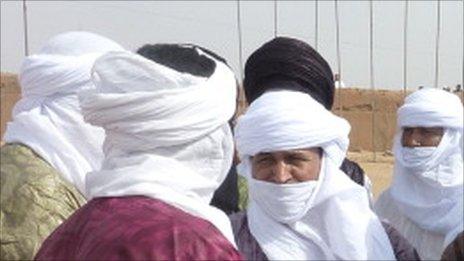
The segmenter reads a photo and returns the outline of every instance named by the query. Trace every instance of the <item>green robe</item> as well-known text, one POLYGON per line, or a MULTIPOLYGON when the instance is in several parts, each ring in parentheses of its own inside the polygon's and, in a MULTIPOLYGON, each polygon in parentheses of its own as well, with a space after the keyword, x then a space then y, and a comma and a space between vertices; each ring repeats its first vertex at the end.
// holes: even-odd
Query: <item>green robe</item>
POLYGON ((64 180, 59 172, 27 146, 20 144, 7 144, 0 148, 1 161, 0 168, 1 200, 0 224, 1 238, 0 260, 25 260, 32 259, 48 235, 71 214, 85 203, 85 199, 74 186, 64 180))
POLYGON ((240 210, 246 210, 248 205, 249 198, 248 191, 248 187, 246 178, 240 175, 238 175, 238 179, 237 181, 238 185, 239 199, 238 205, 240 210))

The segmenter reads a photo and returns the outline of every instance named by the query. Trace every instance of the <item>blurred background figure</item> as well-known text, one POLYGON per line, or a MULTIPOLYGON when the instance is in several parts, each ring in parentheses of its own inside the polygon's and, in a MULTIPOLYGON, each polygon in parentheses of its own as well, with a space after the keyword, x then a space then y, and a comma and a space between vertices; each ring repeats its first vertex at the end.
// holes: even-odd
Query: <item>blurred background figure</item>
POLYGON ((418 251, 423 260, 438 260, 441 256, 445 247, 463 230, 463 189, 463 107, 459 98, 450 92, 429 88, 424 88, 413 93, 406 97, 404 104, 398 109, 398 131, 394 141, 394 148, 395 164, 392 185, 381 194, 375 205, 375 209, 379 216, 386 219, 409 240, 418 251))

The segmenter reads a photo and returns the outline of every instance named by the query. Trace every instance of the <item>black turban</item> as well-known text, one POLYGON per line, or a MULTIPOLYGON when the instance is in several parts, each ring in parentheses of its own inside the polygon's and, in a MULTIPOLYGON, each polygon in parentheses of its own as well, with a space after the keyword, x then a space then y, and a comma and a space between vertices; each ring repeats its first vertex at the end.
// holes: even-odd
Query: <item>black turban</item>
POLYGON ((278 37, 266 43, 254 52, 248 59, 245 66, 245 72, 244 87, 246 99, 250 103, 257 98, 267 90, 276 88, 294 90, 307 93, 320 103, 326 108, 330 110, 333 104, 334 94, 334 83, 332 70, 329 65, 321 55, 309 45, 302 41, 296 39, 284 37, 278 37))

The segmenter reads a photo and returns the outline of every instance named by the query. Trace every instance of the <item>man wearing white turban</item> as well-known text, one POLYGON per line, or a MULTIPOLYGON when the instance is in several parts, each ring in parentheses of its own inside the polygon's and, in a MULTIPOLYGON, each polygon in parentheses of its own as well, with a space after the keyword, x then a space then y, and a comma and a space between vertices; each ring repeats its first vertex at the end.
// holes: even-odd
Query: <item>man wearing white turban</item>
MULTIPOLYGON (((350 126, 347 121, 333 114, 308 95, 300 92, 285 90, 267 91, 252 103, 245 114, 239 118, 235 130, 236 145, 241 161, 237 171, 246 177, 249 185, 250 203, 247 212, 247 222, 240 225, 248 227, 252 237, 251 241, 256 241, 254 253, 244 253, 247 259, 293 260, 333 260, 337 259, 352 260, 391 260, 396 258, 388 237, 381 223, 369 206, 369 200, 364 188, 351 181, 339 168, 345 156, 349 142, 348 137, 350 126)), ((240 249, 249 242, 241 242, 241 238, 236 238, 240 249)))
POLYGON ((463 105, 457 96, 451 93, 436 89, 424 88, 407 96, 403 105, 398 109, 397 124, 398 130, 394 140, 395 165, 392 184, 386 191, 381 194, 375 205, 375 209, 378 215, 386 219, 405 236, 418 251, 422 259, 429 260, 439 260, 444 248, 463 230, 463 138, 463 105))
POLYGON ((86 121, 104 128, 106 137, 103 147, 105 156, 101 170, 88 173, 86 180, 87 195, 93 200, 76 212, 47 238, 36 256, 37 259, 86 260, 236 260, 242 258, 236 249, 230 223, 225 213, 209 205, 214 192, 225 178, 232 162, 233 152, 233 137, 228 121, 234 115, 236 104, 236 79, 230 68, 203 49, 192 45, 159 45, 159 53, 151 60, 129 52, 111 52, 98 59, 94 64, 92 77, 97 89, 81 95, 80 102, 86 121))
POLYGON ((104 130, 84 122, 78 102, 78 92, 94 88, 90 80, 90 70, 95 60, 105 52, 123 49, 120 45, 104 37, 88 32, 66 32, 49 39, 38 53, 25 58, 19 74, 22 96, 14 107, 12 121, 8 123, 6 132, 3 139, 7 144, 1 148, 1 253, 0 260, 32 259, 45 237, 85 202, 84 180, 87 172, 99 169, 103 155, 101 148, 104 137, 104 130))

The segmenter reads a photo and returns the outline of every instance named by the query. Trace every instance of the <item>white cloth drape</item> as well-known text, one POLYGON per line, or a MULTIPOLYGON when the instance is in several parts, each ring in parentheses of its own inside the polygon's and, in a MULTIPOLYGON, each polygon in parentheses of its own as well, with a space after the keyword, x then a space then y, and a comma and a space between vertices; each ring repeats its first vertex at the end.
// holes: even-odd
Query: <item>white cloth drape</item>
MULTIPOLYGON (((463 109, 462 104, 458 97, 453 94, 438 89, 422 89, 406 97, 404 105, 398 111, 398 130, 394 140, 394 148, 395 160, 394 175, 391 187, 379 197, 379 201, 375 207, 377 212, 390 220, 399 231, 408 231, 407 222, 395 223, 392 215, 403 215, 418 227, 433 234, 438 234, 444 236, 444 243, 436 240, 436 244, 440 244, 441 251, 457 234, 463 230, 463 189, 463 155, 462 151, 463 121, 463 109), (444 134, 438 146, 429 148, 430 154, 413 163, 405 158, 405 149, 401 143, 401 139, 404 127, 419 127, 444 127, 444 134), (384 203, 389 199, 399 211, 387 214, 383 208, 391 204, 384 203)), ((429 252, 430 246, 414 245, 418 250, 420 255, 424 258, 431 258, 431 256, 424 256, 424 252, 429 252)), ((412 242, 421 242, 415 239, 420 235, 405 233, 405 237, 412 242)), ((441 253, 434 253, 433 258, 439 257, 441 253)))
POLYGON ((390 260, 395 258, 389 239, 376 215, 370 209, 367 195, 364 189, 351 181, 339 168, 344 158, 349 144, 348 135, 350 128, 348 123, 325 109, 308 95, 297 92, 281 90, 266 93, 252 103, 245 114, 239 118, 235 131, 236 146, 242 161, 237 171, 248 179, 252 178, 250 157, 262 152, 267 152, 318 147, 323 149, 322 165, 317 187, 311 198, 307 202, 310 206, 306 214, 299 220, 285 224, 276 221, 262 209, 250 193, 250 205, 248 209, 248 219, 250 230, 269 259, 278 260, 317 260, 330 259, 364 260, 369 259, 377 260, 386 259, 390 260))
POLYGON ((98 197, 115 196, 143 195, 161 200, 193 215, 210 221, 235 246, 229 220, 223 212, 209 204, 214 192, 225 178, 232 162, 233 150, 233 140, 228 121, 235 112, 236 82, 233 72, 223 63, 218 61, 196 48, 199 53, 215 61, 216 67, 214 73, 208 78, 199 77, 179 72, 129 52, 111 52, 97 60, 93 69, 93 78, 98 90, 80 95, 81 104, 86 120, 105 129, 107 135, 104 144, 105 159, 101 170, 88 174, 86 182, 88 195, 92 198, 98 197))
POLYGON ((86 172, 99 169, 103 155, 101 148, 104 137, 104 131, 83 121, 78 101, 77 94, 84 90, 94 88, 90 80, 90 72, 95 59, 105 52, 124 49, 114 42, 101 36, 86 32, 67 32, 51 38, 42 48, 39 53, 26 57, 23 62, 19 75, 22 97, 16 104, 13 110, 12 121, 8 123, 4 139, 8 143, 18 142, 26 145, 31 148, 61 173, 66 180, 78 188, 81 193, 85 192, 84 184, 86 172))

